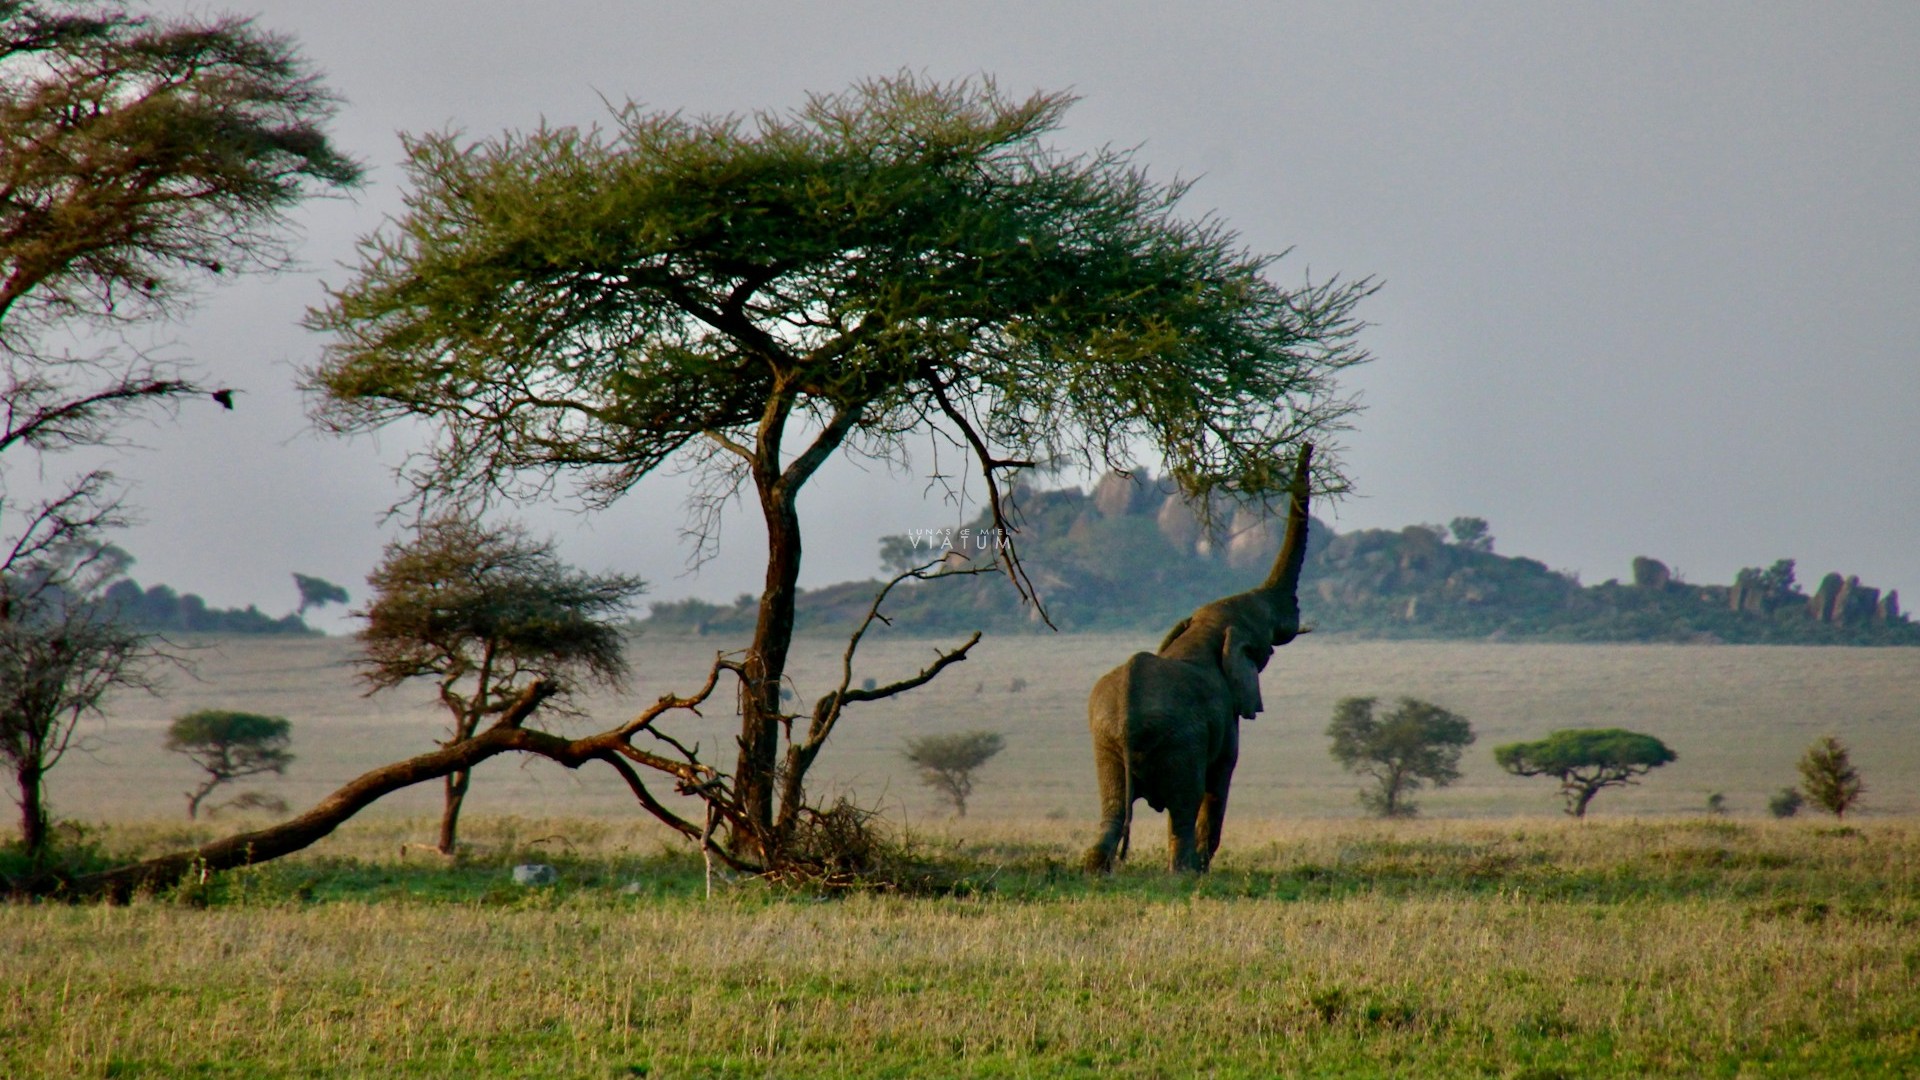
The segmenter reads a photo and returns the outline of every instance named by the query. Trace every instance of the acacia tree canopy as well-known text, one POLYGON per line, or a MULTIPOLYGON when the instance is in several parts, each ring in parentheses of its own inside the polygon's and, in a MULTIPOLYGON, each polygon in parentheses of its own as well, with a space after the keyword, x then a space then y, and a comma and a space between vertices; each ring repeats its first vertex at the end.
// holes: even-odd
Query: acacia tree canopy
POLYGON ((1677 755, 1656 737, 1620 729, 1576 729, 1557 732, 1537 742, 1506 744, 1494 749, 1496 762, 1505 770, 1519 776, 1549 775, 1560 780, 1568 815, 1583 817, 1590 801, 1603 787, 1638 783, 1636 778, 1677 759, 1677 755))
POLYGON ((352 186, 360 168, 333 148, 321 130, 335 101, 286 39, 255 29, 247 19, 151 20, 114 3, 36 3, 0 0, 0 326, 9 333, 0 340, 18 348, 17 327, 76 319, 123 322, 174 312, 202 273, 275 267, 283 263, 282 212, 318 187, 352 186))
MULTIPOLYGON (((409 416, 428 419, 436 441, 408 472, 421 495, 540 492, 564 474, 590 504, 608 504, 668 461, 700 469, 696 511, 716 513, 727 495, 750 488, 768 530, 769 562, 759 621, 742 672, 748 683, 737 784, 769 829, 780 702, 801 548, 797 493, 834 452, 900 459, 911 437, 944 441, 970 460, 995 514, 1010 471, 1061 459, 1122 466, 1150 447, 1191 493, 1232 486, 1253 497, 1283 491, 1293 446, 1341 426, 1355 406, 1336 386, 1339 371, 1364 360, 1355 308, 1373 284, 1332 281, 1284 289, 1267 277, 1274 258, 1250 252, 1217 220, 1176 215, 1185 183, 1157 184, 1122 150, 1070 156, 1046 146, 1072 98, 1044 93, 1015 101, 986 81, 938 84, 904 75, 813 98, 794 112, 698 119, 626 106, 607 129, 546 128, 473 142, 445 133, 408 139, 408 210, 364 244, 355 276, 309 319, 334 339, 310 379, 321 422, 351 433, 409 416)), ((1343 483, 1328 465, 1322 487, 1343 483)))

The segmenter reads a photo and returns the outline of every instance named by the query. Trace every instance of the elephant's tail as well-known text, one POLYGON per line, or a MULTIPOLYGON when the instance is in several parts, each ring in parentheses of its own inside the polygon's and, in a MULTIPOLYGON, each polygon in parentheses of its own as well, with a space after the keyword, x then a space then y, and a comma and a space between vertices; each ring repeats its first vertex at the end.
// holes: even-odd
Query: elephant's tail
POLYGON ((1123 787, 1124 800, 1123 823, 1119 855, 1120 860, 1124 861, 1127 857, 1130 847, 1130 838, 1134 799, 1132 788, 1131 765, 1131 747, 1123 747, 1122 757, 1124 782, 1123 787))

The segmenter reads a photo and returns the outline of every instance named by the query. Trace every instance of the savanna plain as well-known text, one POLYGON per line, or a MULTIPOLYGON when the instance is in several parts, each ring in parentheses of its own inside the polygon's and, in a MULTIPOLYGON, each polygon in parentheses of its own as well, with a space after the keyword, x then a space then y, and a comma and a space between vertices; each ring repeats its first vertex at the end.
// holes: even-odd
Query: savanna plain
MULTIPOLYGON (((1164 819, 1140 807, 1131 860, 1112 878, 1086 879, 1075 866, 1093 831, 1095 793, 1083 709, 1093 679, 1149 640, 1122 636, 994 637, 922 691, 850 714, 816 769, 815 794, 877 808, 914 855, 941 872, 938 894, 826 893, 706 875, 696 851, 643 819, 614 775, 498 759, 477 771, 457 860, 430 854, 437 788, 394 796, 299 857, 201 879, 126 906, 0 906, 0 1076, 1181 1076, 1895 1076, 1920 1074, 1920 653, 1904 650, 1344 641, 1310 636, 1278 652, 1264 679, 1267 713, 1246 725, 1223 847, 1211 875, 1176 878, 1161 871, 1164 819), (1380 823, 1359 816, 1356 779, 1336 769, 1323 731, 1338 698, 1417 696, 1469 716, 1478 735, 1454 787, 1419 793, 1420 819, 1380 823), (1605 791, 1581 823, 1561 817, 1551 782, 1501 774, 1492 746, 1578 726, 1621 726, 1661 736, 1680 757, 1639 786, 1605 791), (1809 741, 1829 732, 1848 742, 1869 788, 1860 814, 1772 820, 1764 809, 1809 741), (909 736, 974 729, 1002 732, 1007 749, 980 771, 967 818, 951 819, 899 754, 909 736), (557 885, 515 886, 510 868, 534 860, 559 867, 557 885), (1705 812, 1717 792, 1731 813, 1705 812)), ((121 697, 52 778, 51 796, 73 842, 111 856, 155 853, 260 823, 235 816, 186 822, 193 767, 159 746, 170 716, 208 706, 280 714, 293 720, 297 763, 272 789, 298 809, 361 771, 428 749, 440 723, 427 690, 362 697, 345 639, 206 641, 165 698, 121 697)), ((583 698, 561 731, 597 730, 704 675, 715 641, 641 637, 626 690, 583 698)), ((938 642, 885 637, 864 649, 855 674, 888 681, 921 667, 938 642)), ((806 702, 836 679, 840 641, 799 640, 794 690, 806 702)), ((724 704, 675 729, 722 763, 733 738, 724 704)))

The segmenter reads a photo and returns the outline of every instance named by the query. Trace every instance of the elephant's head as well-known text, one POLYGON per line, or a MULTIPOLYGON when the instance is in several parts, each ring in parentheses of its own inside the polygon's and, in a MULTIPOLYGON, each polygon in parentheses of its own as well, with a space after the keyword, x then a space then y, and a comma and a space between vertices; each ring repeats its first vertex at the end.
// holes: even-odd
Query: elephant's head
POLYGON ((1297 592, 1308 541, 1309 469, 1313 446, 1302 445, 1290 487, 1288 520, 1280 551, 1265 582, 1256 589, 1205 605, 1173 628, 1158 651, 1167 658, 1217 664, 1230 690, 1236 715, 1251 718, 1264 708, 1258 679, 1276 647, 1287 644, 1302 632, 1297 592))

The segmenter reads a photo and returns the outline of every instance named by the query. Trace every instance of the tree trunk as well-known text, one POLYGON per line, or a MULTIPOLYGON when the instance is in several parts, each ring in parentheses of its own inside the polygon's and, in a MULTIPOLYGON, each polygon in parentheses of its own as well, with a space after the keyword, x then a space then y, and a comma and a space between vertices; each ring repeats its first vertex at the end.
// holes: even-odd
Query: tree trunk
POLYGON ((736 853, 766 863, 772 858, 775 789, 779 742, 780 691, 793 635, 797 579, 802 555, 800 524, 793 496, 775 481, 759 485, 768 538, 768 568, 753 640, 746 660, 746 684, 743 690, 740 752, 735 777, 735 794, 757 835, 746 835, 736 826, 729 844, 736 853))
POLYGON ((22 847, 30 860, 37 860, 47 848, 50 824, 43 798, 43 771, 37 756, 33 756, 17 765, 16 774, 21 812, 22 847))
POLYGON ((197 790, 187 795, 190 820, 197 820, 197 811, 204 799, 221 781, 220 777, 215 777, 202 784, 197 790))
POLYGON ((1583 819, 1588 805, 1599 789, 1597 786, 1582 786, 1577 791, 1569 811, 1572 816, 1583 819))
POLYGON ((445 800, 439 835, 438 850, 442 855, 452 856, 455 850, 458 816, 471 779, 471 769, 459 769, 445 776, 445 800))

